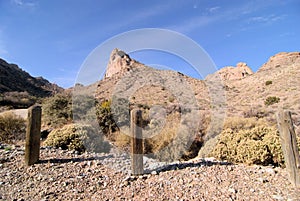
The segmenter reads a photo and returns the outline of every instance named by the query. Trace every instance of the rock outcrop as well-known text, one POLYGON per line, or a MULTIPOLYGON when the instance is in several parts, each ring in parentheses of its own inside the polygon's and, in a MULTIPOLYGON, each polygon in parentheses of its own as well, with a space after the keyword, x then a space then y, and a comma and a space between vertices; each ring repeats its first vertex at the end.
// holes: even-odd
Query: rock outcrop
POLYGON ((131 59, 130 56, 123 51, 116 48, 116 49, 113 50, 110 56, 109 63, 108 63, 106 71, 105 76, 104 78, 108 78, 118 73, 120 73, 128 71, 132 68, 132 64, 135 63, 135 60, 131 59))
POLYGON ((275 68, 279 68, 284 66, 288 66, 292 64, 299 63, 300 63, 300 52, 282 52, 270 57, 270 58, 266 63, 262 65, 262 66, 258 71, 258 72, 275 68))
POLYGON ((213 77, 218 76, 219 78, 220 79, 224 81, 230 80, 234 80, 241 79, 253 74, 253 72, 250 67, 248 67, 246 63, 242 62, 238 62, 240 63, 237 63, 236 67, 230 66, 225 67, 219 70, 213 74, 206 77, 206 80, 210 79, 213 77))

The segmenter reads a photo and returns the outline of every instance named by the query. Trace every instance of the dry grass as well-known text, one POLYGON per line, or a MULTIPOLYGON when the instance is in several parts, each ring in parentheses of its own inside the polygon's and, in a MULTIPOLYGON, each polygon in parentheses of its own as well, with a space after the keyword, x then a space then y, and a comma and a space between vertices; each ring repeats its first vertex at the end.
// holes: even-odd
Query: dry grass
POLYGON ((25 120, 21 117, 11 112, 8 112, 0 116, 0 142, 11 143, 15 143, 16 141, 25 140, 26 128, 26 124, 25 120))

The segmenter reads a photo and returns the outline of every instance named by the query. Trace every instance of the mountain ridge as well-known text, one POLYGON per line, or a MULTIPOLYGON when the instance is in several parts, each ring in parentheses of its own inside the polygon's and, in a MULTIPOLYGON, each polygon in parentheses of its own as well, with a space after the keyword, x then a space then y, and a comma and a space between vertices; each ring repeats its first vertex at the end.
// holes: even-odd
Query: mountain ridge
POLYGON ((40 97, 45 97, 63 91, 63 88, 62 88, 55 84, 51 83, 47 80, 42 77, 34 77, 30 75, 30 74, 19 67, 18 65, 14 64, 10 64, 6 61, 5 60, 0 58, 0 93, 11 92, 28 92, 29 95, 40 97))

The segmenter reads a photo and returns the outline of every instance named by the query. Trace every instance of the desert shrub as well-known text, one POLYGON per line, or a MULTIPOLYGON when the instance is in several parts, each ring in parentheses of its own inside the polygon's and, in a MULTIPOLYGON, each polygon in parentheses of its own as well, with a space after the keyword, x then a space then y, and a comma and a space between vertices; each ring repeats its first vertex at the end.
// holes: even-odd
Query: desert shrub
POLYGON ((269 80, 265 82, 266 87, 267 86, 272 84, 272 82, 273 81, 269 80))
POLYGON ((173 101, 174 103, 175 98, 172 96, 171 95, 168 99, 168 101, 172 103, 173 101))
POLYGON ((30 93, 26 92, 19 92, 16 91, 12 92, 5 92, 3 96, 0 96, 0 105, 5 106, 10 106, 13 108, 27 108, 34 104, 35 104, 38 99, 38 98, 35 97, 28 94, 30 93))
POLYGON ((105 142, 102 135, 93 127, 89 125, 77 124, 68 124, 61 128, 55 129, 50 133, 44 143, 47 146, 53 146, 59 148, 73 150, 77 151, 81 153, 85 151, 102 152, 108 152, 110 148, 109 143, 105 142))
POLYGON ((26 127, 26 123, 24 119, 17 115, 13 113, 5 113, 7 114, 0 115, 0 142, 12 143, 13 142, 19 140, 23 140, 25 139, 26 127))
POLYGON ((263 165, 267 165, 272 164, 278 166, 284 166, 284 160, 282 152, 281 147, 280 141, 277 129, 275 127, 263 126, 259 126, 246 129, 242 129, 235 131, 231 129, 227 129, 222 132, 219 139, 217 144, 210 155, 221 160, 226 160, 237 163, 256 164, 263 165))
POLYGON ((266 106, 272 105, 279 102, 280 100, 280 98, 275 96, 270 96, 266 98, 265 103, 266 106))
POLYGON ((96 107, 96 112, 97 118, 100 128, 105 136, 109 139, 114 141, 114 137, 113 132, 117 131, 118 129, 116 122, 115 122, 111 108, 111 101, 105 101, 100 104, 97 104, 96 107))
POLYGON ((237 116, 233 117, 230 117, 226 119, 225 119, 223 127, 223 131, 224 130, 230 129, 234 131, 238 131, 242 129, 250 129, 259 126, 266 126, 267 124, 267 122, 263 119, 258 119, 254 117, 248 118, 244 118, 237 116))
POLYGON ((72 104, 71 95, 58 94, 57 95, 47 98, 43 101, 42 107, 42 111, 43 115, 42 114, 43 119, 42 120, 43 124, 54 128, 57 128, 68 123, 72 120, 72 104))
POLYGON ((78 96, 73 96, 72 109, 73 118, 74 120, 89 121, 94 120, 95 116, 96 115, 94 110, 93 110, 97 102, 93 96, 83 95, 76 95, 78 96))
POLYGON ((122 149, 129 150, 129 146, 131 142, 131 138, 130 136, 120 132, 116 134, 115 141, 115 145, 120 148, 122 149))
POLYGON ((179 139, 188 136, 182 133, 186 131, 183 128, 180 132, 179 130, 180 118, 180 114, 176 113, 172 113, 166 117, 165 122, 163 127, 158 129, 152 128, 155 132, 153 132, 157 135, 147 137, 144 142, 144 150, 145 154, 149 154, 158 159, 162 161, 172 161, 180 158, 185 152, 188 148, 182 146, 182 143, 186 141, 186 139, 179 139), (180 133, 180 136, 176 136, 180 133))
POLYGON ((248 110, 243 111, 243 115, 245 118, 249 118, 253 117, 258 118, 263 118, 267 116, 268 116, 268 112, 260 108, 251 108, 248 110))

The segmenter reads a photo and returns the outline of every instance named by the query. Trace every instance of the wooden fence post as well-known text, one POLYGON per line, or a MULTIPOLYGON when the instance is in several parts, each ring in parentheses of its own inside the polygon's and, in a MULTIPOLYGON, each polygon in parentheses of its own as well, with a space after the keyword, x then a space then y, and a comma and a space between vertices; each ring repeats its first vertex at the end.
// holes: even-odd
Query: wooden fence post
POLYGON ((297 145, 296 136, 294 128, 292 121, 291 114, 289 111, 284 111, 282 110, 278 112, 277 117, 278 129, 279 129, 282 148, 285 160, 286 168, 288 172, 289 176, 289 178, 292 184, 297 187, 300 187, 300 160, 299 151, 297 145))
POLYGON ((32 165, 37 162, 38 162, 39 158, 40 150, 40 142, 41 132, 40 134, 41 126, 41 107, 36 105, 34 105, 28 109, 27 127, 26 134, 25 155, 25 164, 28 166, 32 165))
POLYGON ((131 145, 131 163, 132 175, 139 175, 143 174, 143 147, 142 128, 142 114, 141 110, 135 109, 131 111, 131 138, 132 136, 131 145))

